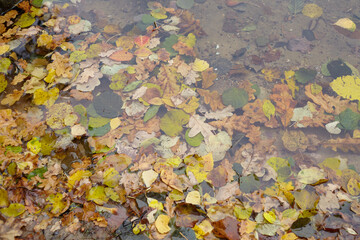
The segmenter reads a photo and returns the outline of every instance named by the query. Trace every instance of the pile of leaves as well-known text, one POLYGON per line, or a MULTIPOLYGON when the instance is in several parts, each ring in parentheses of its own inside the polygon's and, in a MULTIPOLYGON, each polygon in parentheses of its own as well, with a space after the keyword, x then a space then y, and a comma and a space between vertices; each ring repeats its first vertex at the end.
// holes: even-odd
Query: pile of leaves
POLYGON ((158 2, 149 2, 150 13, 143 16, 142 21, 128 32, 122 34, 115 25, 97 26, 98 32, 92 31, 92 23, 74 14, 71 5, 35 6, 24 0, 15 10, 10 11, 0 18, 1 43, 0 86, 2 108, 0 112, 1 131, 0 140, 0 189, 1 237, 11 239, 17 236, 39 238, 44 230, 58 235, 60 229, 74 234, 87 231, 86 223, 91 223, 95 231, 86 233, 93 237, 103 229, 109 236, 126 238, 135 235, 158 239, 255 239, 261 236, 276 236, 282 239, 342 237, 356 236, 360 231, 359 213, 360 176, 353 166, 348 166, 346 159, 339 156, 315 161, 304 152, 315 152, 321 147, 343 152, 359 152, 360 138, 358 105, 360 80, 356 75, 342 76, 332 81, 328 87, 335 92, 330 96, 315 81, 311 71, 304 69, 275 74, 272 70, 262 71, 268 79, 279 78, 265 98, 260 95, 260 88, 249 81, 243 81, 221 93, 211 87, 218 76, 207 62, 198 58, 195 49, 196 39, 204 35, 199 23, 189 11, 164 7, 158 2), (325 128, 332 134, 347 134, 328 140, 321 140, 315 135, 303 133, 299 128, 325 128), (281 132, 283 149, 274 145, 275 139, 261 133, 271 128, 281 132), (305 104, 296 100, 299 90, 306 94, 305 104), (77 155, 76 161, 67 162, 70 153, 77 155), (161 24, 160 30, 153 25, 154 20, 161 24), (90 151, 80 148, 88 143, 90 151), (26 49, 30 54, 19 54, 26 49))

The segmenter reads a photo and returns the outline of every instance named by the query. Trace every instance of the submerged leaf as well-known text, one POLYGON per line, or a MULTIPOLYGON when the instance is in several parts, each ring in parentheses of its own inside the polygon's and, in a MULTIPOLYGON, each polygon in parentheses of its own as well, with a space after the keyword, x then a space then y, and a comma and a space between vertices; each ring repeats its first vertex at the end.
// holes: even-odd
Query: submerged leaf
POLYGON ((181 110, 175 109, 167 112, 160 120, 160 126, 161 130, 165 132, 168 136, 172 136, 173 137, 179 135, 183 129, 183 125, 187 124, 189 121, 190 116, 183 111, 181 110))
POLYGON ((16 217, 20 215, 26 211, 24 210, 26 210, 24 205, 19 203, 12 203, 6 208, 4 208, 0 209, 0 211, 4 216, 9 217, 16 217))

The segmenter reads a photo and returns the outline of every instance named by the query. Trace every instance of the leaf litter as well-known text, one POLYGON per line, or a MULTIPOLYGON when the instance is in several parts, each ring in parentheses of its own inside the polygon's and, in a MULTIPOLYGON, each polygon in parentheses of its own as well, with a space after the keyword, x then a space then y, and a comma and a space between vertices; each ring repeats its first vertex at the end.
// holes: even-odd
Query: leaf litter
MULTIPOLYGON (((316 73, 305 79, 298 74, 305 69, 285 71, 282 83, 274 83, 265 98, 258 98, 251 82, 246 81, 222 93, 211 88, 217 75, 208 62, 199 58, 194 50, 197 38, 206 35, 198 21, 187 8, 191 8, 194 1, 177 1, 181 9, 166 8, 157 2, 149 3, 150 15, 159 22, 168 23, 167 18, 172 19, 174 28, 168 29, 170 37, 164 40, 159 36, 160 29, 150 26, 135 37, 133 32, 123 33, 109 24, 94 35, 90 21, 73 14, 66 20, 55 15, 70 6, 55 4, 53 9, 31 6, 26 0, 19 6, 25 13, 14 9, 2 16, 1 22, 6 24, 1 41, 10 44, 15 35, 25 43, 29 37, 36 37, 35 46, 39 51, 36 59, 22 58, 5 44, 1 51, 13 58, 2 56, 0 86, 1 93, 9 88, 8 81, 17 88, 2 95, 0 150, 0 209, 1 219, 0 236, 7 239, 24 238, 26 232, 37 238, 45 237, 40 230, 47 229, 54 233, 60 229, 73 234, 86 228, 87 222, 100 232, 106 229, 109 237, 140 235, 153 239, 176 239, 177 233, 188 239, 254 239, 260 235, 289 239, 319 237, 315 231, 356 235, 359 231, 357 198, 360 194, 360 177, 356 169, 340 156, 324 159, 322 163, 307 161, 303 154, 318 145, 340 154, 344 152, 359 152, 358 76, 347 75, 336 78, 328 85, 335 93, 331 95, 313 83, 316 73), (345 134, 321 142, 298 128, 326 127, 331 134, 345 134), (283 149, 274 144, 275 139, 261 135, 264 128, 281 129, 283 149), (17 109, 5 108, 23 102, 31 95, 31 108, 17 109), (43 19, 45 11, 52 13, 42 26, 32 26, 37 19, 43 19), (305 104, 295 98, 300 89, 307 97, 305 104), (325 219, 336 217, 339 223, 336 227, 325 219), (17 56, 20 63, 21 71, 13 71, 17 56), (67 154, 78 157, 66 166, 67 154), (76 44, 66 40, 81 33, 76 44), (66 96, 68 92, 74 96, 75 101, 68 102, 66 96), (27 222, 34 222, 33 229, 23 228, 27 222), (79 151, 66 153, 77 144, 79 151), (108 91, 97 92, 107 84, 108 91), (84 139, 89 143, 85 151, 84 139), (241 147, 233 149, 240 141, 241 147), (175 35, 172 30, 180 31, 175 35), (127 62, 120 65, 115 62, 127 62), (116 70, 109 70, 116 65, 116 70)), ((322 11, 316 4, 316 12, 310 11, 303 1, 290 1, 289 10, 294 15, 301 13, 312 18, 320 17, 322 11)), ((272 82, 281 79, 279 69, 268 68, 261 72, 267 81, 272 82)), ((298 39, 289 50, 308 52, 308 44, 298 39)))

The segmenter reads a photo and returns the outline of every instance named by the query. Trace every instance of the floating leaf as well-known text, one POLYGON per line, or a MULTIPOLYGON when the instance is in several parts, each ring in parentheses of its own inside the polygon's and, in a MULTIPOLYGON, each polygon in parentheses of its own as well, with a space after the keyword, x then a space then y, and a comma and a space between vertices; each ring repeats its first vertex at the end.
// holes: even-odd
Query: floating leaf
POLYGON ((137 81, 131 82, 131 83, 127 85, 123 88, 123 92, 129 92, 134 90, 144 81, 139 80, 137 81))
POLYGON ((74 187, 75 183, 86 177, 89 177, 93 174, 90 171, 86 170, 78 170, 68 177, 67 185, 70 190, 74 187))
POLYGON ((192 8, 194 4, 194 0, 177 0, 176 2, 177 6, 184 9, 188 9, 192 8))
POLYGON ((263 215, 264 219, 265 219, 270 223, 274 223, 276 220, 276 216, 274 212, 270 211, 266 212, 264 212, 263 215))
POLYGON ((142 47, 146 46, 149 43, 150 39, 149 37, 145 35, 146 36, 139 35, 141 36, 139 36, 134 39, 135 45, 136 43, 139 48, 142 47))
POLYGON ((231 105, 236 109, 241 108, 246 104, 248 103, 248 93, 243 89, 239 89, 234 87, 228 89, 223 92, 222 99, 223 104, 227 106, 230 105, 231 105))
POLYGON ((201 72, 204 71, 209 68, 209 64, 204 60, 199 60, 201 59, 196 58, 193 64, 192 69, 197 72, 201 72))
POLYGON ((321 169, 315 167, 311 167, 311 168, 302 169, 298 174, 297 178, 300 183, 307 184, 314 184, 320 182, 324 182, 325 178, 326 180, 326 175, 324 171, 321 169))
POLYGON ((35 18, 29 13, 23 13, 15 24, 16 25, 22 28, 26 28, 30 26, 35 22, 35 18))
POLYGON ((301 131, 285 131, 282 137, 282 141, 285 148, 290 151, 294 152, 298 150, 306 150, 307 147, 309 143, 309 141, 305 134, 301 131))
POLYGON ((288 160, 282 158, 276 157, 271 157, 267 162, 277 173, 278 174, 277 178, 279 181, 283 181, 287 179, 290 176, 291 172, 291 168, 288 160))
POLYGON ((270 120, 271 117, 275 115, 275 107, 271 102, 270 100, 265 100, 262 107, 263 109, 263 111, 266 117, 270 120))
POLYGON ((339 77, 334 80, 330 83, 330 87, 340 96, 347 99, 352 100, 359 100, 360 102, 360 78, 348 75, 348 76, 339 77))
POLYGON ((301 190, 293 193, 295 200, 296 203, 302 210, 313 209, 315 208, 315 205, 319 198, 316 192, 310 192, 306 190, 301 190))
POLYGON ((192 137, 189 137, 188 132, 189 134, 190 129, 188 129, 185 134, 185 139, 188 144, 194 147, 200 146, 200 145, 204 139, 204 136, 200 133, 199 133, 196 135, 192 137))
POLYGON ((319 18, 323 13, 323 9, 317 5, 312 3, 305 5, 302 11, 303 15, 307 16, 311 18, 319 18))
POLYGON ((251 207, 247 208, 240 207, 236 206, 234 209, 234 213, 235 217, 241 220, 249 219, 249 218, 251 215, 253 211, 253 209, 251 207))
POLYGON ((118 171, 113 168, 109 168, 105 170, 104 174, 104 178, 103 183, 109 187, 115 187, 119 185, 120 175, 118 171))
POLYGON ((67 210, 68 206, 66 202, 66 201, 63 200, 64 196, 62 193, 58 193, 56 194, 51 194, 46 200, 53 204, 52 205, 51 213, 56 215, 60 215, 62 213, 67 210))
POLYGON ((27 144, 27 146, 28 150, 35 154, 38 154, 41 150, 41 144, 38 138, 37 137, 33 137, 27 144))
POLYGON ((150 170, 144 171, 142 174, 142 179, 146 187, 149 188, 152 184, 153 183, 155 182, 158 177, 159 174, 153 170, 151 168, 150 170))
POLYGON ((351 19, 347 18, 342 18, 340 19, 332 25, 334 25, 337 26, 350 31, 350 32, 354 32, 356 29, 356 25, 351 19))
POLYGON ((160 126, 161 130, 165 132, 168 136, 172 136, 173 137, 179 135, 180 133, 183 129, 183 125, 188 123, 189 121, 190 116, 183 111, 181 110, 176 109, 168 111, 161 119, 160 122, 160 126))
POLYGON ((115 61, 129 61, 133 58, 133 54, 129 52, 126 50, 119 50, 115 52, 109 56, 109 58, 115 61))
POLYGON ((69 58, 71 62, 75 62, 74 63, 83 61, 84 60, 88 57, 87 56, 85 52, 86 51, 75 51, 70 54, 70 58, 69 58))
POLYGON ((347 108, 346 110, 342 111, 339 115, 340 126, 338 127, 348 130, 354 130, 358 128, 359 127, 360 115, 359 113, 355 112, 354 113, 351 109, 347 108))
POLYGON ((301 68, 295 72, 295 78, 297 82, 304 84, 308 83, 310 81, 314 80, 317 73, 316 70, 310 69, 301 68))
POLYGON ((96 96, 93 101, 93 105, 96 111, 96 113, 105 118, 114 118, 120 115, 122 111, 123 102, 120 96, 117 94, 111 91, 106 91, 96 96))
POLYGON ((146 112, 144 116, 144 122, 146 122, 154 117, 157 113, 160 107, 159 105, 152 105, 146 112))
POLYGON ((16 217, 20 215, 26 211, 24 210, 26 210, 24 205, 19 203, 12 203, 6 208, 4 208, 0 209, 0 211, 4 216, 9 217, 16 217))

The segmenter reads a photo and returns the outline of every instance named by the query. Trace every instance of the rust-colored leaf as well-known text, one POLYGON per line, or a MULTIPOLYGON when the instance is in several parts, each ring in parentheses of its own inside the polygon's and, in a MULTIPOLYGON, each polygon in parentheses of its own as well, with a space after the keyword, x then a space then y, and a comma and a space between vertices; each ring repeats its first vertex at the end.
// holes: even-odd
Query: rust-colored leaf
POLYGON ((293 110, 296 105, 297 102, 292 98, 291 92, 287 85, 285 84, 276 84, 272 90, 272 94, 273 93, 270 97, 271 100, 275 103, 276 107, 276 112, 281 120, 282 123, 284 127, 288 126, 290 122, 293 115, 293 110))
POLYGON ((109 58, 115 61, 129 61, 133 58, 133 54, 125 50, 119 50, 115 52, 109 57, 109 58))
POLYGON ((213 111, 220 110, 226 107, 222 104, 221 96, 217 91, 213 91, 201 89, 197 89, 198 93, 204 98, 204 102, 207 104, 209 104, 212 110, 213 111))
POLYGON ((147 45, 149 43, 150 39, 148 36, 143 36, 141 35, 137 37, 134 40, 134 41, 137 45, 139 47, 143 47, 147 45))

